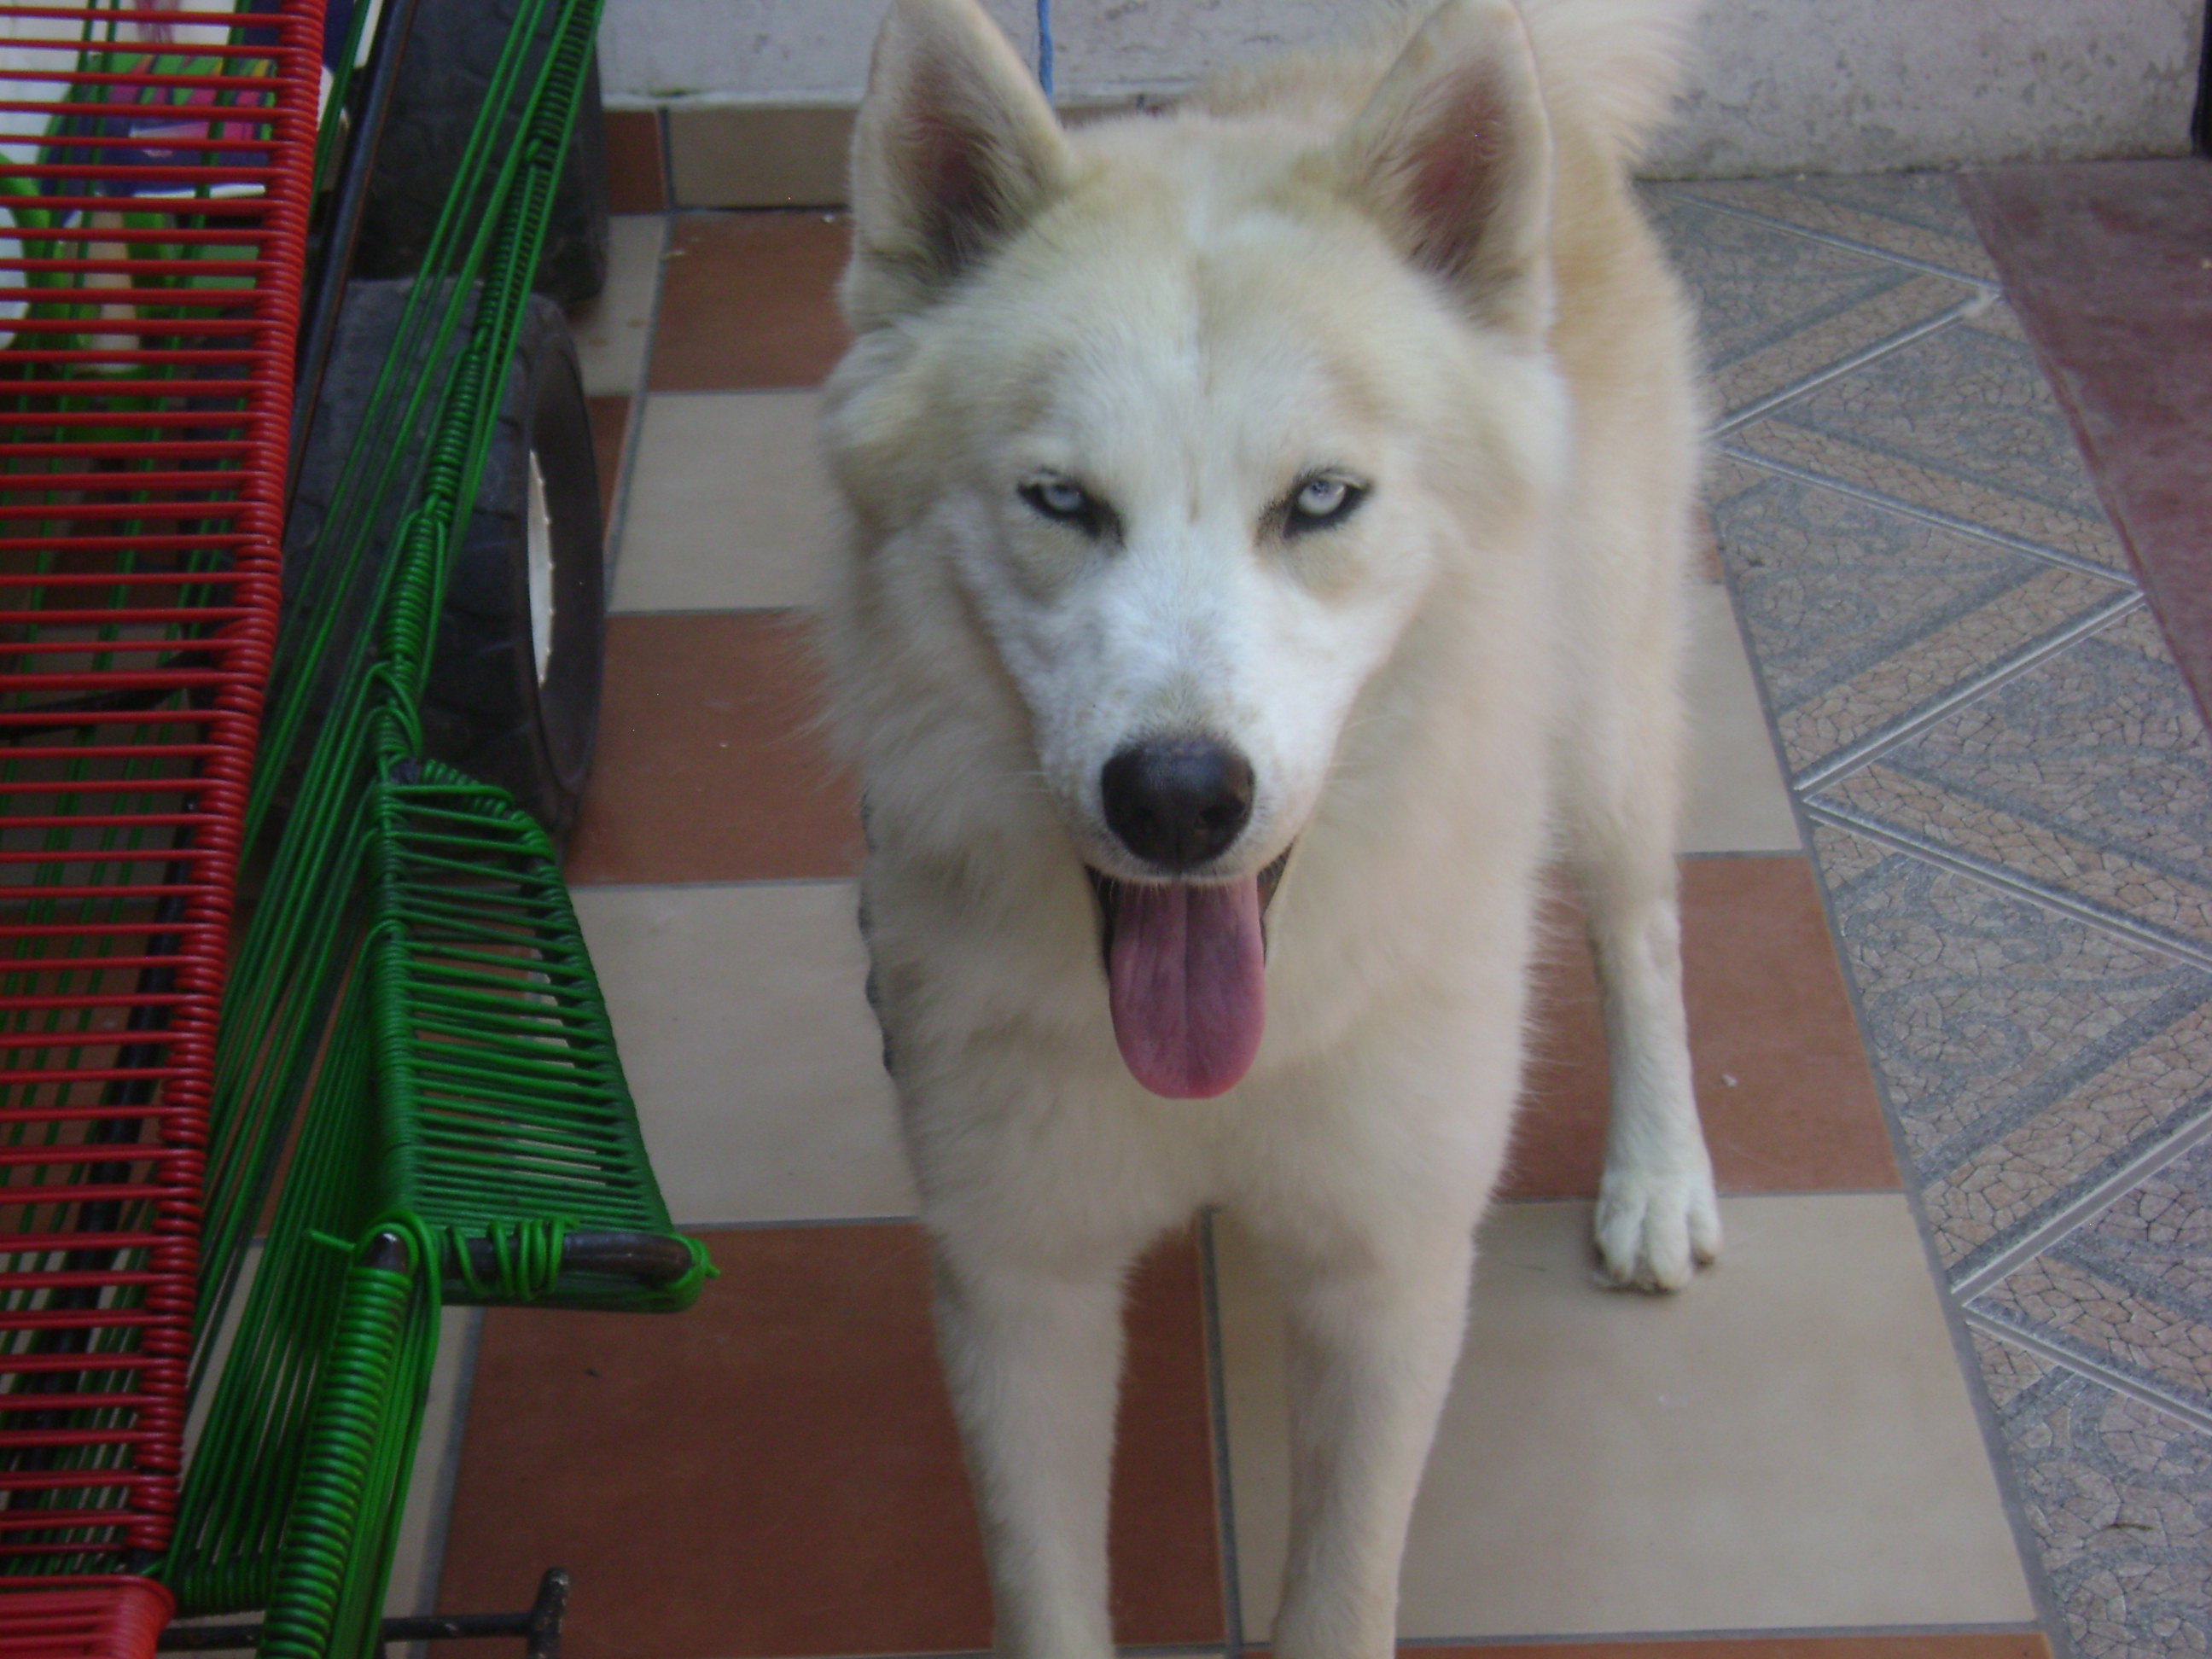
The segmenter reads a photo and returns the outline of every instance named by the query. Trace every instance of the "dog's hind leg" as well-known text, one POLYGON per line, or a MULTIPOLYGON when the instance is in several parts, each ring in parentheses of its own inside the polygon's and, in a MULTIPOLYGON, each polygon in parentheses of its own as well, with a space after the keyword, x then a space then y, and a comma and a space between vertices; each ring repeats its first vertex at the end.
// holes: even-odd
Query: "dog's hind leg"
POLYGON ((1086 1262, 1074 1277, 1063 1261, 1047 1267, 957 1256, 939 1241, 935 1305, 939 1345, 961 1430, 982 1525, 997 1617, 996 1650, 1005 1659, 1109 1659, 1113 1649, 1108 1612, 1107 1531, 1112 1444, 1122 1342, 1123 1257, 1086 1262))
POLYGON ((1463 1331, 1473 1255, 1471 1214, 1464 1225, 1430 1231, 1415 1254, 1404 1243, 1359 1253, 1358 1265, 1278 1258, 1288 1305, 1292 1508, 1290 1559, 1272 1650, 1281 1659, 1385 1659, 1393 1651, 1401 1560, 1420 1477, 1449 1385, 1463 1331))
POLYGON ((1721 1231, 1712 1169, 1694 1100, 1684 1000, 1674 843, 1683 720, 1679 687, 1679 592, 1669 589, 1633 624, 1631 646, 1594 666, 1590 690, 1568 754, 1565 781, 1572 862, 1598 974, 1611 1069, 1611 1108, 1595 1232, 1604 1269, 1617 1285, 1654 1290, 1678 1290, 1720 1249, 1721 1231))

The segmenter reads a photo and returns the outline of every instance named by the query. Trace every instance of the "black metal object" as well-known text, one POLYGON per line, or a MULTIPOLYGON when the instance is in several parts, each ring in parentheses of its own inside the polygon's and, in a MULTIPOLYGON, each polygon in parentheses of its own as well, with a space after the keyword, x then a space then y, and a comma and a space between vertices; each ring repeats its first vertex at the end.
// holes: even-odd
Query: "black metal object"
POLYGON ((2208 0, 2200 40, 2199 75, 2197 97, 2192 117, 2191 130, 2194 150, 2200 155, 2212 155, 2212 0, 2208 0))
POLYGON ((308 273, 295 374, 292 422, 284 500, 289 513, 306 448, 306 440, 320 389, 386 120, 392 104, 402 50, 411 28, 417 0, 387 0, 377 21, 378 33, 370 54, 371 78, 361 107, 359 128, 349 134, 337 194, 308 273))
MULTIPOLYGON (((562 1273, 629 1279, 644 1286, 657 1287, 673 1284, 692 1270, 693 1260, 689 1246, 681 1238, 636 1232, 576 1231, 563 1236, 560 1266, 562 1273)), ((496 1281, 499 1266, 495 1244, 489 1238, 473 1237, 468 1241, 471 1269, 481 1281, 496 1281)))
MULTIPOLYGON (((441 1615, 387 1619, 382 1623, 382 1644, 516 1636, 526 1641, 522 1659, 558 1659, 571 1583, 567 1571, 556 1567, 543 1575, 533 1605, 526 1611, 510 1613, 441 1615)), ((157 1650, 165 1652, 253 1652, 259 1647, 264 1627, 258 1624, 170 1626, 157 1638, 157 1650)))

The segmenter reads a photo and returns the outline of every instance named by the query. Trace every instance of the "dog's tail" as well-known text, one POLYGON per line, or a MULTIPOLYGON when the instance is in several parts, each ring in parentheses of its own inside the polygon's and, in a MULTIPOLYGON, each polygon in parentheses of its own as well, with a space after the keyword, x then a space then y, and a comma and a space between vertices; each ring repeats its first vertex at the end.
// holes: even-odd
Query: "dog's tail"
MULTIPOLYGON (((1692 31, 1705 0, 1515 0, 1528 27, 1542 82, 1555 108, 1568 103, 1623 160, 1632 160, 1664 118, 1681 83, 1692 31)), ((1442 0, 1382 0, 1376 16, 1382 37, 1393 50, 1431 15, 1442 0)))
POLYGON ((1682 80, 1692 28, 1703 8, 1702 0, 1518 0, 1537 58, 1540 76, 1548 88, 1558 88, 1624 159, 1632 159, 1666 117, 1682 80))

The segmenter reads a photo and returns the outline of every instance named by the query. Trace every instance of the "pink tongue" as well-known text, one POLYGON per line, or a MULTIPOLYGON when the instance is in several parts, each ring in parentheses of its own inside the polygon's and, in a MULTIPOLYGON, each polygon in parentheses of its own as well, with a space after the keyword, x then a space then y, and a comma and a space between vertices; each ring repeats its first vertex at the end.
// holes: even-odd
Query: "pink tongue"
POLYGON ((1204 1098, 1220 1095, 1241 1079, 1254 1060, 1264 1026, 1263 951, 1256 877, 1225 885, 1124 884, 1119 890, 1110 957, 1110 1006, 1120 1051, 1132 1073, 1149 1091, 1170 1098, 1204 1098))

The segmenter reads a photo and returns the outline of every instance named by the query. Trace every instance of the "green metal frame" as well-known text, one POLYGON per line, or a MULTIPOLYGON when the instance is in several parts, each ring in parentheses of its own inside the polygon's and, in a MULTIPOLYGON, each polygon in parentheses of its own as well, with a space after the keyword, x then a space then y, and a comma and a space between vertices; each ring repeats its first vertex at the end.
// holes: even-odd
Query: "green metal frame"
POLYGON ((680 1240, 677 1271, 642 1278, 563 1261, 579 1232, 640 1235, 678 1243, 651 1173, 588 955, 546 836, 505 794, 425 757, 416 713, 453 544, 475 501, 596 26, 599 0, 523 0, 477 126, 279 636, 246 842, 269 847, 257 906, 237 945, 218 1047, 193 1382, 206 1418, 187 1470, 174 1546, 155 1570, 188 1615, 265 1607, 264 1656, 373 1654, 444 1303, 522 1303, 669 1311, 690 1304, 710 1268, 697 1241, 680 1240), (257 1257, 251 1239, 274 1191, 276 1209, 257 1257))

